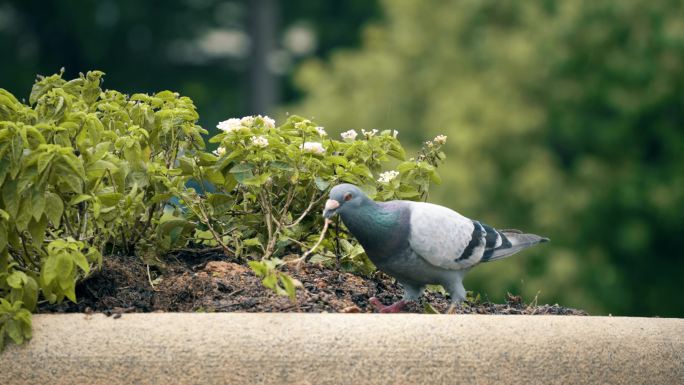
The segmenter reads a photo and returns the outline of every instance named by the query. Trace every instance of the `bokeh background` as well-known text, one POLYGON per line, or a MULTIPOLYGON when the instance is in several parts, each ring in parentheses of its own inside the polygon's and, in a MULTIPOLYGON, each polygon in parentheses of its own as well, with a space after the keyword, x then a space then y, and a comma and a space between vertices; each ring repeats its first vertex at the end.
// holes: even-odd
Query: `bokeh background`
POLYGON ((444 180, 430 198, 494 226, 519 228, 551 237, 551 243, 506 260, 477 267, 466 279, 466 287, 499 302, 507 291, 523 294, 525 299, 584 308, 594 314, 684 317, 684 2, 677 0, 528 1, 462 0, 419 1, 409 0, 292 1, 167 0, 163 1, 111 0, 0 0, 0 86, 25 99, 36 74, 53 74, 65 66, 67 78, 94 68, 107 72, 104 86, 128 92, 151 92, 170 89, 191 97, 198 106, 203 127, 213 130, 218 120, 260 112, 282 118, 288 112, 308 116, 333 133, 353 128, 399 129, 401 142, 414 147, 440 133, 448 135, 446 164, 439 170, 444 180))

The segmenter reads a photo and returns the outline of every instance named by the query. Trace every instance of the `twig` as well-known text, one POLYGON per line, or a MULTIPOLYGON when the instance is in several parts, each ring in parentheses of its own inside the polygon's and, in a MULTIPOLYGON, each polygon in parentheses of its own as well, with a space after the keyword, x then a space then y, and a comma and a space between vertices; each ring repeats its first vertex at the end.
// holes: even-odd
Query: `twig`
POLYGON ((82 225, 78 235, 78 240, 82 240, 86 233, 87 229, 88 219, 87 202, 84 202, 84 207, 83 205, 84 211, 82 225))
POLYGON ((279 212, 280 216, 284 216, 286 214, 289 207, 294 197, 294 194, 295 188, 293 184, 288 190, 288 192, 286 200, 282 210, 279 212))
POLYGON ((205 211, 200 200, 197 205, 198 208, 204 222, 207 226, 208 230, 210 231, 212 235, 222 248, 227 256, 230 253, 230 249, 225 244, 222 239, 222 238, 216 231, 211 224, 208 215, 205 211))
POLYGON ((335 221, 335 248, 336 262, 339 268, 341 256, 340 245, 339 227, 340 220, 338 215, 335 221))
POLYGON ((148 279, 148 281, 153 290, 156 291, 156 289, 151 278, 150 270, 149 265, 148 263, 146 266, 147 275, 148 279))
POLYGON ((304 262, 308 260, 309 255, 311 255, 322 242, 324 238, 331 220, 327 218, 326 218, 324 222, 324 226, 318 240, 311 249, 304 253, 301 258, 299 258, 292 261, 295 262, 299 265, 304 262))
POLYGON ((327 195, 323 194, 319 197, 320 198, 315 199, 315 193, 314 193, 307 208, 304 211, 295 221, 290 224, 286 225, 285 228, 290 228, 295 226, 301 222, 309 213, 313 206, 319 202, 321 202, 319 201, 327 195))
POLYGON ((74 231, 70 224, 69 219, 68 219, 66 214, 66 210, 64 210, 62 217, 63 217, 62 221, 65 225, 67 229, 71 235, 73 237, 77 240, 78 236, 74 231))
POLYGON ((267 245, 264 251, 263 259, 269 258, 271 254, 275 245, 275 240, 276 238, 273 229, 273 225, 272 221, 274 220, 272 213, 271 206, 270 202, 266 196, 265 197, 264 189, 262 189, 259 194, 259 198, 261 201, 262 206, 264 210, 264 218, 267 226, 268 238, 267 245))

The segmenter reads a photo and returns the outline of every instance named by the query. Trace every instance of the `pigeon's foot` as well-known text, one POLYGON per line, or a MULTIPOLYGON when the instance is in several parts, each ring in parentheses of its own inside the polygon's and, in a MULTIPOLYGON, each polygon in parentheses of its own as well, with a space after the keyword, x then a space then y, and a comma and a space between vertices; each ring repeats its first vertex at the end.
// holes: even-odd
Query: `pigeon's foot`
POLYGON ((456 314, 457 308, 457 307, 456 303, 451 303, 447 310, 445 314, 456 314))
POLYGON ((376 297, 369 298, 369 303, 373 306, 381 313, 399 313, 403 308, 406 305, 407 301, 401 300, 393 304, 388 306, 384 306, 376 297))

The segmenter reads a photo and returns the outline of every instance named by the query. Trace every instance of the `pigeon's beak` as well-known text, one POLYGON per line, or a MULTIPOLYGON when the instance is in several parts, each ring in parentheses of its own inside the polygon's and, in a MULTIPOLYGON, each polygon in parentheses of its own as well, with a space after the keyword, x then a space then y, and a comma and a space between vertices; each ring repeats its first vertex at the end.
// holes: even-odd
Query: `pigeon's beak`
POLYGON ((339 208, 340 204, 337 200, 329 199, 328 199, 325 204, 324 210, 323 213, 324 218, 328 219, 336 213, 337 208, 339 208))

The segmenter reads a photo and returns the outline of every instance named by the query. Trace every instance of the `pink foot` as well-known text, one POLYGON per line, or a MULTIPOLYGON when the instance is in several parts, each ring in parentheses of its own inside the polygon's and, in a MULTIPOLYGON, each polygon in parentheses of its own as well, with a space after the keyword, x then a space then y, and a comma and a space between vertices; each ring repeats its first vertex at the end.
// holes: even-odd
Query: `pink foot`
POLYGON ((403 308, 407 302, 403 300, 401 300, 393 304, 388 306, 384 306, 376 297, 369 298, 369 303, 373 306, 381 313, 399 313, 403 308))

